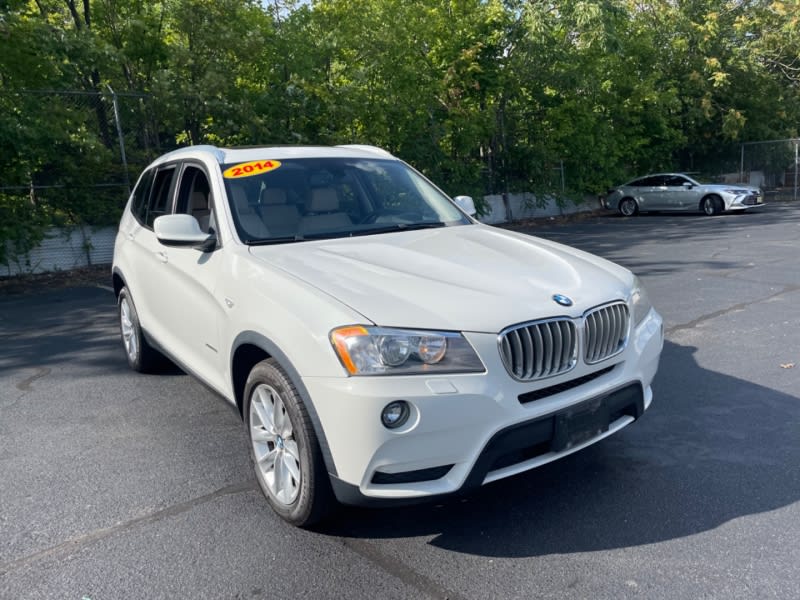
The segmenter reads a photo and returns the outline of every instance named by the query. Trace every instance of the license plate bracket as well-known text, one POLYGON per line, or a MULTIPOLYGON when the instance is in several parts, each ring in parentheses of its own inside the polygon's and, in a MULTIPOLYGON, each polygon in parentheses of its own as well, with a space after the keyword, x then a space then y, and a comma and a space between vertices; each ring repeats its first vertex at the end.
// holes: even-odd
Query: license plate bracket
POLYGON ((585 402, 556 414, 554 420, 554 432, 551 451, 558 452, 567 450, 609 430, 609 409, 603 397, 585 402))

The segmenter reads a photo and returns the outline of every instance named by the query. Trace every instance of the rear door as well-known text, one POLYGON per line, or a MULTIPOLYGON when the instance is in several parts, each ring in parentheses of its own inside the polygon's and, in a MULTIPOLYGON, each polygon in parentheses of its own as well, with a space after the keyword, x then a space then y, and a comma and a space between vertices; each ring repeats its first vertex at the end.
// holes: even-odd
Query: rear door
POLYGON ((126 233, 131 250, 130 265, 131 274, 127 276, 129 285, 142 327, 148 335, 152 337, 168 351, 172 351, 174 342, 163 311, 164 286, 166 283, 162 267, 164 262, 163 247, 158 241, 153 230, 153 222, 160 215, 171 213, 177 172, 177 164, 165 164, 153 170, 149 192, 139 205, 131 208, 137 223, 126 233))
POLYGON ((666 178, 662 175, 652 175, 644 178, 636 182, 637 192, 636 196, 640 210, 644 211, 657 210, 661 210, 667 205, 666 198, 666 178))

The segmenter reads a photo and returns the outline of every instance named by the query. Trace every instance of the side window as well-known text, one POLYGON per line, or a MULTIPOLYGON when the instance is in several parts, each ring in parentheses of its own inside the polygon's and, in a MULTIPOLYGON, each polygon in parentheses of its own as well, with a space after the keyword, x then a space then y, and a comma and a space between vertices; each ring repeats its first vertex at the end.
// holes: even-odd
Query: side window
POLYGON ((145 225, 152 229, 154 220, 159 216, 169 213, 171 208, 170 204, 172 185, 176 169, 173 165, 166 168, 158 170, 156 174, 146 216, 145 225))
POLYGON ((138 221, 143 224, 145 220, 145 215, 147 207, 147 202, 152 186, 155 170, 151 169, 142 174, 133 192, 133 199, 131 205, 131 212, 138 221))
POLYGON ((208 179, 204 171, 199 167, 188 165, 183 170, 178 190, 176 213, 189 214, 195 217, 204 232, 209 232, 212 219, 212 201, 208 179))
POLYGON ((666 185, 672 187, 682 187, 685 183, 689 183, 689 180, 680 176, 674 175, 669 177, 668 175, 666 185))
POLYGON ((665 178, 662 176, 651 176, 643 178, 637 181, 634 185, 638 187, 656 187, 665 185, 665 178))

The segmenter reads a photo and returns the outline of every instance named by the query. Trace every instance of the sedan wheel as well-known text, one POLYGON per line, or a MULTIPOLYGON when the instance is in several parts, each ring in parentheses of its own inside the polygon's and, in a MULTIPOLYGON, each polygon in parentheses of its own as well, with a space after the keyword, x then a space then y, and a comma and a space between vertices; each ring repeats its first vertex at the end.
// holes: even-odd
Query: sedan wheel
POLYGON ((322 519, 335 504, 329 478, 311 419, 301 397, 289 376, 272 358, 254 365, 246 383, 244 413, 256 476, 261 489, 274 511, 291 524, 302 526, 312 525, 322 519))
POLYGON ((622 215, 627 217, 636 215, 638 211, 638 206, 634 199, 626 198, 620 201, 619 207, 619 211, 622 215))
POLYGON ((701 206, 702 211, 708 216, 713 216, 721 212, 721 200, 714 196, 710 196, 703 199, 701 206))

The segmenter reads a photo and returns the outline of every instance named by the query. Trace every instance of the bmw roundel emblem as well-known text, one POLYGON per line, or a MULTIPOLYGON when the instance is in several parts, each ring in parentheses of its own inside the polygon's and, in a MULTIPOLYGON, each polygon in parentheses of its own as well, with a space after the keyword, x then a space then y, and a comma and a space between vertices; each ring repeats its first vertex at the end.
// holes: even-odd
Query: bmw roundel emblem
POLYGON ((573 300, 568 297, 564 295, 560 294, 554 294, 552 297, 553 300, 560 305, 565 307, 569 307, 573 305, 573 300))

